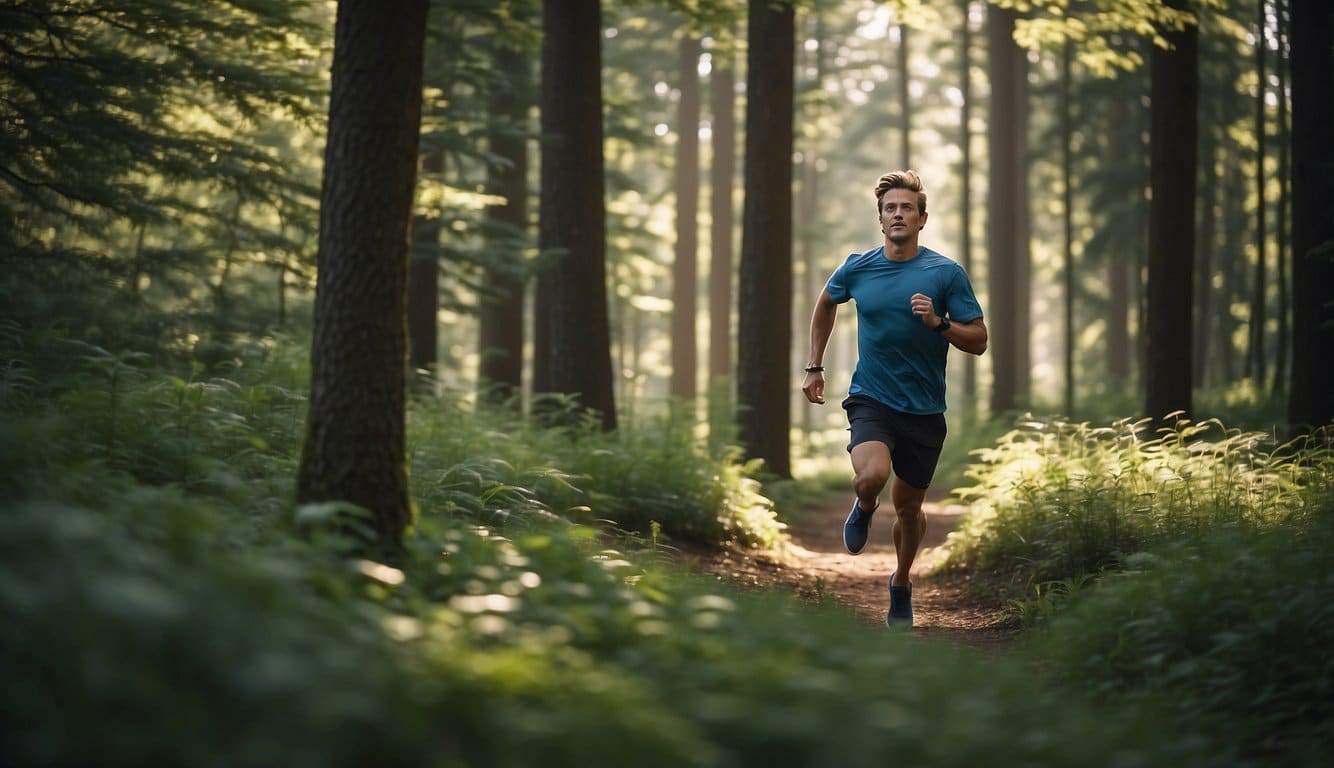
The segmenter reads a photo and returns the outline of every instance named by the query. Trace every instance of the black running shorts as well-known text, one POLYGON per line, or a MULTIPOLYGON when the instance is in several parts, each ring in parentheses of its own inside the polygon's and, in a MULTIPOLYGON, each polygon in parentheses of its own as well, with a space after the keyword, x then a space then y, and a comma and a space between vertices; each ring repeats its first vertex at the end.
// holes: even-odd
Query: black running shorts
POLYGON ((842 404, 847 413, 851 438, 847 448, 850 453, 856 445, 870 441, 884 442, 890 450, 893 472, 908 484, 919 489, 929 488, 946 436, 946 424, 944 414, 917 415, 897 411, 866 395, 856 394, 847 397, 842 404))

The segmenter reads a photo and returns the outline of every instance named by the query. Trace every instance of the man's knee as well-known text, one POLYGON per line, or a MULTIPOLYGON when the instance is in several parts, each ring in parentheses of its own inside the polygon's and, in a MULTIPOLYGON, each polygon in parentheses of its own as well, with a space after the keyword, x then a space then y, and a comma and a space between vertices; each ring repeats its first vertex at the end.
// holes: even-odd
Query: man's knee
POLYGON ((887 474, 869 469, 857 474, 854 483, 855 492, 861 497, 876 496, 883 490, 888 478, 887 474))
POLYGON ((924 514, 921 502, 903 504, 896 507, 895 512, 899 519, 906 523, 916 523, 924 518, 924 514))

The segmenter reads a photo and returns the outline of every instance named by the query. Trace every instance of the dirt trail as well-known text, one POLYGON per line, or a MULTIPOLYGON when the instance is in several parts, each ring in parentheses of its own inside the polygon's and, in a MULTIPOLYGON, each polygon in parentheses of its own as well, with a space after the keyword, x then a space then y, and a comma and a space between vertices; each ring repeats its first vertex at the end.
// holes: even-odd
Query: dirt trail
MULTIPOLYGON (((761 588, 786 585, 808 600, 828 596, 853 609, 859 618, 882 627, 888 606, 887 580, 897 563, 891 532, 894 518, 892 508, 884 502, 874 520, 868 545, 857 557, 846 553, 840 533, 851 501, 837 500, 805 512, 788 527, 793 542, 782 551, 729 551, 702 558, 701 565, 706 571, 746 586, 761 588)), ((998 603, 973 594, 966 576, 933 574, 947 556, 947 534, 956 528, 968 510, 962 506, 928 502, 923 506, 928 518, 927 533, 913 566, 915 634, 938 637, 988 651, 998 650, 1015 632, 1005 625, 998 603)))

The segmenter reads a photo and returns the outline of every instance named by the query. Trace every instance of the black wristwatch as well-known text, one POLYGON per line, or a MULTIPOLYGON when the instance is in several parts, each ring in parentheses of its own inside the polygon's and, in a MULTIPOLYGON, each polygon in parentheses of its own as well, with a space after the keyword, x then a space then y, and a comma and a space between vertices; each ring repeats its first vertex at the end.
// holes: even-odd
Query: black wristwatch
POLYGON ((939 325, 932 330, 937 333, 942 333, 950 328, 951 325, 950 320, 944 317, 940 317, 941 321, 939 325))

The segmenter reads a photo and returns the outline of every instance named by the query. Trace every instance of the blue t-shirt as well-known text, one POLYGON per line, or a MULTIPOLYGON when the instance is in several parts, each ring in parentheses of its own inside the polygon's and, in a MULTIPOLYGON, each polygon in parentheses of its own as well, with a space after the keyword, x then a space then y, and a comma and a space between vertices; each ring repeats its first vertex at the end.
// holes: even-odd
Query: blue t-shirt
POLYGON ((910 414, 933 414, 945 412, 945 367, 949 343, 943 336, 927 328, 919 316, 912 314, 910 297, 917 292, 932 298, 936 314, 962 324, 984 315, 966 274, 956 262, 928 248, 920 246, 916 257, 898 263, 886 257, 883 245, 865 252, 851 254, 829 279, 824 289, 837 304, 855 300, 858 314, 858 361, 848 394, 864 394, 893 409, 910 414))

